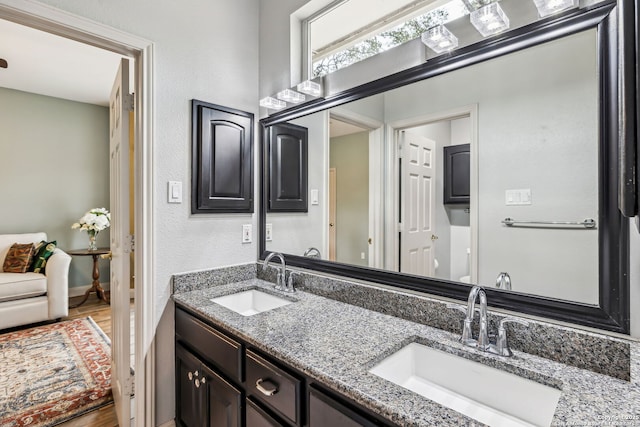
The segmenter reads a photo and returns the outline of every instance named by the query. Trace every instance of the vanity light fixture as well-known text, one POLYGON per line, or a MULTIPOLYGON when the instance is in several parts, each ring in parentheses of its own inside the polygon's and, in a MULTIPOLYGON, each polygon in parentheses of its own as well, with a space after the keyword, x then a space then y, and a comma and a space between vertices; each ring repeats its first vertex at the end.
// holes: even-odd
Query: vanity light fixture
POLYGON ((494 2, 480 8, 471 13, 470 18, 471 22, 476 29, 485 37, 493 35, 503 31, 509 28, 509 19, 497 2, 494 2))
POLYGON ((435 52, 440 53, 454 49, 458 46, 458 38, 443 25, 439 25, 429 29, 421 35, 421 41, 435 52))
POLYGON ((299 103, 304 102, 306 98, 303 94, 297 92, 290 89, 286 89, 277 93, 277 98, 284 101, 296 104, 299 103))
POLYGON ((277 110, 282 109, 286 107, 286 102, 284 102, 278 99, 271 97, 266 97, 262 99, 261 99, 259 103, 260 106, 270 109, 277 110))
POLYGON ((578 6, 578 0, 534 0, 535 5, 541 18, 578 6))
POLYGON ((314 82, 310 80, 307 80, 297 85, 297 90, 303 93, 314 97, 318 97, 322 95, 322 86, 318 83, 314 82))

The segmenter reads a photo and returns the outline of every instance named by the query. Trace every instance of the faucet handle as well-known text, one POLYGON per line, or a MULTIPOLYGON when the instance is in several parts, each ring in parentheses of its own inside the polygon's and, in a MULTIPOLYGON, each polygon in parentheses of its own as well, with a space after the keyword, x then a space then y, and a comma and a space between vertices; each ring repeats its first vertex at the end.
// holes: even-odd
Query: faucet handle
POLYGON ((294 285, 294 281, 293 279, 294 275, 300 275, 300 273, 292 271, 290 271, 287 281, 287 284, 284 290, 287 292, 291 292, 292 293, 296 292, 294 285))
POLYGON ((448 303, 446 306, 447 308, 461 311, 462 312, 466 315, 466 310, 467 309, 460 305, 451 303, 448 303))
POLYGON ((498 328, 498 336, 494 352, 499 355, 503 356, 508 357, 512 356, 513 354, 509 347, 505 325, 507 323, 516 323, 521 324, 525 326, 529 326, 529 322, 515 318, 511 317, 506 317, 500 320, 498 328))
POLYGON ((500 320, 498 328, 501 329, 505 329, 504 326, 507 323, 516 323, 521 324, 525 326, 529 326, 529 322, 516 318, 508 316, 500 320))

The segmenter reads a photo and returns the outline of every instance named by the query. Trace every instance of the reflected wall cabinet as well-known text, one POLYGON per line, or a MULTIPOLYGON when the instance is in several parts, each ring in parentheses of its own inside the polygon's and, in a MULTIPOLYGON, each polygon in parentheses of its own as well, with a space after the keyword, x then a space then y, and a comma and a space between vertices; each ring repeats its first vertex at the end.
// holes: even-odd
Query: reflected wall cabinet
POLYGON ((265 157, 267 161, 266 167, 268 172, 268 212, 308 212, 307 198, 308 164, 308 129, 304 127, 287 123, 270 126, 268 141, 265 145, 267 152, 265 157))
POLYGON ((470 144, 463 144, 461 145, 445 146, 443 150, 444 154, 443 160, 444 168, 444 204, 450 204, 469 205, 470 201, 470 144))
POLYGON ((252 213, 254 209, 253 196, 253 126, 254 118, 253 114, 192 99, 192 181, 191 210, 192 214, 207 213, 252 213))

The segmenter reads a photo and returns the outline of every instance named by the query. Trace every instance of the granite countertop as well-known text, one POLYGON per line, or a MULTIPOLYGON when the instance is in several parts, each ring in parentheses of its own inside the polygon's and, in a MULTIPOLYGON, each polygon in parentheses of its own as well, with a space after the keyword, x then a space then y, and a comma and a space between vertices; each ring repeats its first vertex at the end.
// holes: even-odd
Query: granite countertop
POLYGON ((408 343, 415 341, 533 379, 544 384, 561 389, 562 393, 553 420, 553 426, 640 425, 640 385, 637 378, 640 353, 637 345, 632 346, 631 382, 571 366, 519 351, 510 358, 489 355, 461 345, 457 335, 438 329, 301 291, 289 294, 273 290, 273 284, 259 279, 250 279, 234 283, 174 294, 173 301, 198 313, 215 325, 222 327, 256 347, 270 354, 391 421, 402 426, 441 426, 482 425, 474 420, 368 372, 376 364, 408 343), (295 303, 269 311, 245 317, 210 301, 213 298, 255 288, 295 301, 295 303))

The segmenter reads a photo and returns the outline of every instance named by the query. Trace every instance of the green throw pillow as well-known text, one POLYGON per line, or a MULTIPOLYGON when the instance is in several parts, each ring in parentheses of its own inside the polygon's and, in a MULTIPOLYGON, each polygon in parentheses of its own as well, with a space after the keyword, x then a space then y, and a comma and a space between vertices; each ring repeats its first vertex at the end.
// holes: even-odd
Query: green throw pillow
POLYGON ((36 244, 34 257, 33 258, 33 262, 31 266, 30 271, 37 273, 45 274, 45 268, 47 261, 53 253, 57 245, 57 241, 45 242, 47 241, 41 241, 40 243, 36 244))

